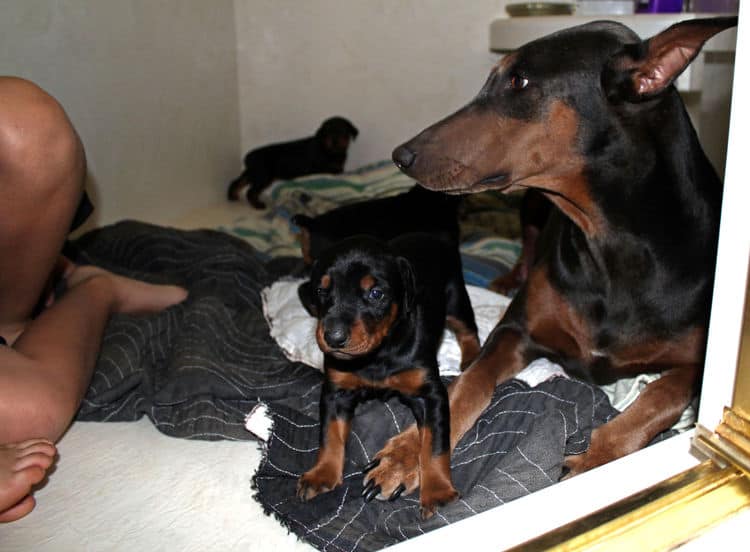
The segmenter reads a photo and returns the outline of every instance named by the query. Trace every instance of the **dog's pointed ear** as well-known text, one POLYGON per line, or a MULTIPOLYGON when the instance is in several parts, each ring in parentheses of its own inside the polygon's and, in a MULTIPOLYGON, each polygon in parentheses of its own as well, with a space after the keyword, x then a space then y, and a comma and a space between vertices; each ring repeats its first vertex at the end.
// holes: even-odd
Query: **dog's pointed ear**
POLYGON ((313 317, 318 318, 318 309, 316 297, 316 291, 313 287, 312 282, 309 280, 302 283, 298 288, 298 295, 303 306, 308 313, 313 317))
POLYGON ((687 67, 696 57, 707 40, 723 30, 737 25, 737 17, 713 18, 688 20, 673 25, 662 32, 643 42, 627 45, 611 59, 603 77, 603 83, 609 99, 618 98, 628 101, 638 101, 650 98, 664 91, 687 67))
POLYGON ((356 139, 359 133, 358 129, 349 121, 347 119, 349 130, 352 140, 356 139))
POLYGON ((416 281, 411 264, 405 257, 397 257, 397 262, 403 286, 403 309, 406 314, 410 312, 415 308, 416 294, 416 281))

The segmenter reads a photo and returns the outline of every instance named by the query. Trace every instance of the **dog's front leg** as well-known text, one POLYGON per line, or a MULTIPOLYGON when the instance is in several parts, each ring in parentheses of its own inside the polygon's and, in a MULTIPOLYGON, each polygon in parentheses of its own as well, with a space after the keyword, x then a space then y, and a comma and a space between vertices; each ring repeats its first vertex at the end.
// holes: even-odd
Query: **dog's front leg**
POLYGON ((696 392, 697 382, 701 367, 698 363, 676 367, 665 371, 660 378, 648 384, 633 403, 620 414, 605 424, 593 430, 589 447, 585 453, 566 457, 565 466, 570 470, 566 478, 573 476, 631 453, 644 447, 655 437, 676 423, 696 392))
MULTIPOLYGON (((515 330, 497 327, 489 336, 477 360, 452 382, 448 390, 450 406, 450 452, 459 440, 473 425, 490 402, 496 385, 513 377, 525 366, 524 351, 524 337, 515 330)), ((391 438, 371 463, 365 467, 365 485, 373 494, 385 499, 392 498, 402 493, 410 494, 420 486, 419 459, 421 442, 417 425, 413 424, 403 432, 391 438)))
POLYGON ((424 396, 416 400, 413 409, 417 418, 420 437, 419 465, 420 473, 420 513, 423 520, 432 516, 437 508, 455 500, 459 495, 452 482, 450 468, 450 422, 447 392, 440 382, 436 381, 431 385, 426 386, 424 396))
POLYGON ((338 394, 327 381, 323 388, 323 394, 321 400, 321 415, 320 446, 316 462, 313 467, 299 478, 297 486, 297 497, 304 502, 318 495, 332 490, 342 484, 346 442, 350 431, 350 423, 354 410, 353 402, 345 400, 345 392, 338 394))

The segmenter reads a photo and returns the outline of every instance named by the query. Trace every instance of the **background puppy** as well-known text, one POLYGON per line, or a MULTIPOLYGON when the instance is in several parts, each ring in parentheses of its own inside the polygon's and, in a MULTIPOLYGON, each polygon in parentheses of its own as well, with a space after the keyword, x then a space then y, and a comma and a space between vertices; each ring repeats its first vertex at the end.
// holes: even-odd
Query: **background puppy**
MULTIPOLYGON (((463 279, 460 256, 454 244, 427 234, 409 234, 386 243, 368 236, 358 236, 344 240, 321 254, 313 266, 310 280, 299 287, 299 294, 303 304, 318 320, 316 339, 325 356, 325 376, 320 403, 320 447, 316 464, 298 479, 297 495, 302 501, 331 490, 342 483, 346 441, 356 406, 364 400, 397 396, 414 412, 420 436, 420 511, 423 518, 431 516, 437 507, 455 499, 459 495, 451 483, 449 444, 450 430, 448 396, 439 376, 437 354, 446 320, 456 334, 462 350, 462 367, 471 362, 479 352, 476 322, 463 279)), ((363 495, 368 501, 382 492, 379 486, 372 484, 364 488, 363 495)), ((396 498, 404 489, 395 489, 390 498, 396 498)))
POLYGON ((245 155, 244 162, 245 170, 229 184, 227 195, 229 200, 234 201, 238 200, 244 188, 248 186, 246 194, 248 200, 253 207, 261 209, 266 207, 259 199, 260 193, 276 179, 289 179, 312 174, 323 173, 339 174, 343 171, 350 142, 358 136, 358 129, 346 118, 336 116, 325 120, 314 136, 294 141, 272 144, 252 150, 245 155))
POLYGON ((426 189, 420 186, 415 186, 406 192, 390 197, 369 200, 354 203, 337 208, 315 217, 303 215, 295 215, 291 221, 300 228, 301 247, 305 263, 310 264, 325 250, 337 242, 350 236, 365 234, 387 241, 406 233, 425 232, 458 243, 459 237, 458 211, 462 196, 452 196, 426 189))

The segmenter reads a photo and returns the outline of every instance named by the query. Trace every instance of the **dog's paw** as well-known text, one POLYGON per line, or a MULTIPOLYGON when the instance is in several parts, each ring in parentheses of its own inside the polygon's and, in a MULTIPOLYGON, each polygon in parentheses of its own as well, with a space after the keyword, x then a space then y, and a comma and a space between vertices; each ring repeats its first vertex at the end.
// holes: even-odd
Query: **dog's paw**
POLYGON ((563 465, 567 472, 562 479, 567 479, 575 476, 602 465, 627 454, 629 450, 623 450, 616 440, 612 440, 606 430, 607 424, 593 430, 589 447, 587 451, 581 454, 566 456, 563 465))
POLYGON ((445 505, 459 498, 459 493, 448 480, 447 484, 431 485, 428 490, 425 485, 422 486, 420 498, 420 512, 421 518, 425 520, 433 516, 437 508, 445 505))
POLYGON ((393 500, 403 493, 409 494, 415 491, 419 486, 419 455, 420 445, 419 434, 415 424, 402 433, 391 438, 370 464, 363 469, 365 475, 363 496, 366 501, 376 498, 383 500, 393 500))
POLYGON ((332 490, 342 484, 342 474, 333 469, 326 465, 317 465, 310 470, 302 475, 297 483, 296 497, 303 502, 310 500, 316 496, 332 490))

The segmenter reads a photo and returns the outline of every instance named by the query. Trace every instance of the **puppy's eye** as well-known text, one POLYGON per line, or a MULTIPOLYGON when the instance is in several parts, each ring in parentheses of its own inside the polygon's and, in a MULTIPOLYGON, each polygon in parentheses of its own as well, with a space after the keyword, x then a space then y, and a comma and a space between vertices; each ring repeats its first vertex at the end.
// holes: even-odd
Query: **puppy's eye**
POLYGON ((369 290, 368 295, 369 300, 378 301, 384 297, 384 293, 381 289, 377 287, 374 287, 369 290))
POLYGON ((319 296, 324 296, 327 290, 326 289, 322 287, 318 287, 317 289, 316 287, 316 294, 319 296))
POLYGON ((509 85, 511 89, 516 90, 521 90, 527 87, 529 83, 528 79, 517 74, 511 74, 509 81, 509 85))

